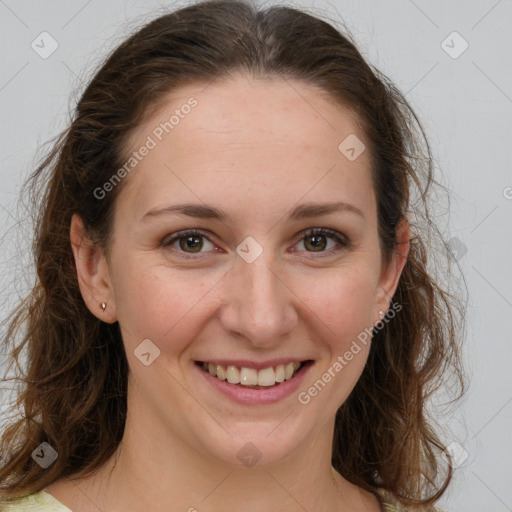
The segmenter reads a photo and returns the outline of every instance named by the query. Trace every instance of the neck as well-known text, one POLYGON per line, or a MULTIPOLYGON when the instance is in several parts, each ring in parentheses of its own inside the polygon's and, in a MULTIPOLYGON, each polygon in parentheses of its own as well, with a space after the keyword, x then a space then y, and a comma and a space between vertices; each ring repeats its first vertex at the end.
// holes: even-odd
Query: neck
POLYGON ((131 402, 129 393, 128 413, 123 438, 116 452, 92 477, 75 484, 99 509, 113 511, 130 510, 134 512, 150 510, 163 512, 178 510, 191 512, 238 511, 243 508, 244 512, 259 512, 267 509, 279 512, 297 512, 306 510, 351 512, 357 510, 380 511, 376 498, 342 478, 331 466, 331 451, 334 428, 334 419, 308 438, 292 453, 278 461, 261 466, 232 465, 224 462, 186 441, 186 437, 173 432, 141 406, 141 401, 131 402))

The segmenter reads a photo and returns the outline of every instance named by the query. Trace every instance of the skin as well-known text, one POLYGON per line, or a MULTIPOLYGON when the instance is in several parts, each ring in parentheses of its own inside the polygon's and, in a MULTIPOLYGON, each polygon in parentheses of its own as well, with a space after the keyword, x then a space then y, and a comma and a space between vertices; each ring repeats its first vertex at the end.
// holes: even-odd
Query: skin
POLYGON ((82 295, 90 311, 105 322, 119 322, 130 368, 127 423, 123 440, 114 457, 91 476, 77 480, 62 479, 45 489, 73 510, 188 511, 262 511, 379 511, 378 499, 342 478, 330 465, 335 412, 346 399, 362 373, 369 350, 369 343, 305 406, 298 401, 297 393, 308 389, 346 351, 359 333, 379 322, 379 310, 387 311, 409 251, 410 227, 404 220, 398 232, 399 245, 388 265, 382 266, 377 227, 376 201, 371 179, 369 150, 364 151, 355 161, 350 161, 337 149, 340 142, 353 133, 368 146, 355 114, 310 85, 278 79, 260 79, 241 75, 208 85, 190 85, 171 92, 156 112, 133 132, 129 141, 132 149, 139 148, 156 127, 192 95, 199 103, 129 174, 116 204, 113 241, 108 256, 86 238, 79 216, 74 216, 69 230, 82 295), (234 403, 197 378, 194 360, 245 359, 260 361, 282 357, 316 360, 297 392, 275 404, 248 406, 234 403), (140 220, 152 208, 186 202, 205 203, 224 209, 231 217, 225 221, 170 215, 140 220), (305 202, 348 202, 362 211, 362 216, 346 211, 298 221, 287 220, 288 211, 305 202), (160 244, 173 233, 193 227, 207 232, 199 253, 187 248, 186 239, 163 248, 160 244), (350 247, 341 247, 335 239, 320 235, 320 249, 316 250, 304 230, 323 227, 332 229, 351 239, 350 247), (143 339, 150 339, 162 351, 150 366, 143 365, 133 352, 143 339), (251 264, 237 254, 236 247, 250 235, 264 250, 251 264), (243 466, 236 453, 249 441, 262 453, 255 466, 243 466), (103 300, 108 306, 103 314, 98 306, 103 300), (185 253, 196 259, 179 258, 185 253))

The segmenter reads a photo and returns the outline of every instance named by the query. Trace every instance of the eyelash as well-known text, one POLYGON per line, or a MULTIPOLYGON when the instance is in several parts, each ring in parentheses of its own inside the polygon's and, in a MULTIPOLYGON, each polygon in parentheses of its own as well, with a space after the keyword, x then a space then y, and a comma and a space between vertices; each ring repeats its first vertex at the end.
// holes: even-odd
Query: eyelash
MULTIPOLYGON (((320 254, 326 254, 330 255, 332 251, 337 252, 337 251, 350 248, 351 244, 349 240, 345 236, 338 232, 327 228, 312 228, 300 233, 299 237, 294 245, 306 238, 317 235, 324 235, 337 241, 340 247, 335 248, 325 251, 319 251, 320 254)), ((191 229, 176 233, 169 239, 165 238, 160 245, 165 248, 182 238, 193 236, 203 237, 213 244, 213 243, 205 233, 196 229, 191 229)), ((199 256, 192 255, 190 254, 195 254, 199 255, 204 253, 188 253, 178 249, 173 249, 176 251, 183 254, 178 257, 188 259, 198 259, 199 256)), ((305 251, 308 252, 314 253, 314 251, 305 251)))

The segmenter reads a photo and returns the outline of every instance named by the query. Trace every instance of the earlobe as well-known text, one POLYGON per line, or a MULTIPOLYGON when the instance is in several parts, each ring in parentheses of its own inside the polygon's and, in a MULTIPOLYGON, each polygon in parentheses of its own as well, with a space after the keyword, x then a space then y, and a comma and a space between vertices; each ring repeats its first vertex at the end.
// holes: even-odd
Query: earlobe
POLYGON ((379 282, 379 293, 377 299, 377 304, 380 310, 386 311, 389 309, 392 298, 398 286, 399 280, 408 258, 410 247, 411 230, 409 222, 403 217, 397 226, 397 244, 392 254, 388 266, 382 270, 379 282))
POLYGON ((79 215, 75 214, 71 218, 70 233, 70 240, 74 256, 78 282, 83 299, 90 312, 99 319, 108 323, 112 323, 116 321, 114 296, 109 274, 107 262, 102 248, 92 242, 86 234, 83 222, 79 215))

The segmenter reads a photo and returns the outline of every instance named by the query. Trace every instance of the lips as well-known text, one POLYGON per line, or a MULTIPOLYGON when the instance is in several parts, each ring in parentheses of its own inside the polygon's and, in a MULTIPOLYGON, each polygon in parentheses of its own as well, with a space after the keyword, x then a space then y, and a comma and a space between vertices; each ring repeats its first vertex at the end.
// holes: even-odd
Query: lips
POLYGON ((291 379, 295 374, 307 361, 292 361, 271 366, 271 365, 259 369, 252 366, 246 366, 231 364, 221 364, 217 362, 203 362, 199 361, 195 362, 206 372, 220 380, 235 385, 254 388, 267 388, 291 379))
POLYGON ((311 359, 286 362, 282 359, 255 364, 249 361, 236 361, 238 365, 233 364, 235 361, 195 361, 195 367, 200 381, 204 380, 214 391, 237 403, 247 406, 273 404, 285 399, 295 393, 308 374, 315 362, 311 359), (292 373, 290 378, 286 379, 286 369, 291 363, 292 373), (260 377, 260 382, 268 385, 249 384, 254 380, 256 374, 256 383, 260 377), (279 382, 283 370, 285 373, 283 381, 279 382), (220 365, 220 377, 217 373, 220 365), (228 374, 230 379, 233 383, 228 382, 228 374), (284 370, 279 369, 281 364, 284 370), (256 366, 262 367, 257 370, 256 366), (270 362, 275 364, 269 366, 270 362), (274 384, 271 383, 274 377, 274 384), (238 373, 238 382, 236 382, 238 373))

